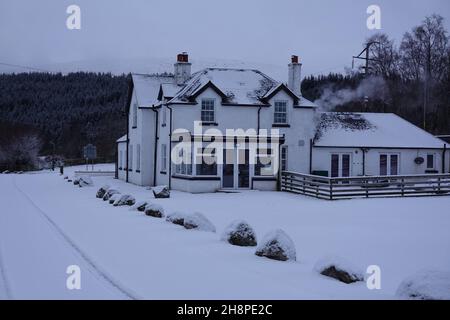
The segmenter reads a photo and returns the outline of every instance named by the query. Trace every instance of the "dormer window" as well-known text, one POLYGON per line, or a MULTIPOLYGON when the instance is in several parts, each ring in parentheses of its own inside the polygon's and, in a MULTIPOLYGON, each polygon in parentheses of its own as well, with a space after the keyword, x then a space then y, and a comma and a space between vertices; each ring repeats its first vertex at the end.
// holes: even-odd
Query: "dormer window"
POLYGON ((275 101, 274 106, 274 124, 287 124, 287 101, 275 101))
POLYGON ((211 123, 215 122, 215 100, 213 99, 202 99, 201 108, 201 121, 207 123, 211 123))

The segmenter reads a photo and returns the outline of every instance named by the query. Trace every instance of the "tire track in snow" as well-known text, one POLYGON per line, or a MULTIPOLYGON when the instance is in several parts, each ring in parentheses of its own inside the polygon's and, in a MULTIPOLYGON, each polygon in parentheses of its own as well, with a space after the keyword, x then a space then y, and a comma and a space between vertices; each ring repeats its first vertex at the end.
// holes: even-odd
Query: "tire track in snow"
MULTIPOLYGON (((97 277, 104 280, 111 286, 116 289, 121 293, 128 299, 132 300, 136 300, 140 299, 137 295, 130 290, 126 288, 115 280, 93 262, 91 258, 75 244, 73 240, 32 200, 17 184, 16 179, 14 176, 13 181, 14 186, 25 198, 40 214, 48 223, 55 232, 66 242, 67 246, 73 250, 86 264, 97 277)), ((0 271, 4 269, 2 267, 0 264, 0 271)))

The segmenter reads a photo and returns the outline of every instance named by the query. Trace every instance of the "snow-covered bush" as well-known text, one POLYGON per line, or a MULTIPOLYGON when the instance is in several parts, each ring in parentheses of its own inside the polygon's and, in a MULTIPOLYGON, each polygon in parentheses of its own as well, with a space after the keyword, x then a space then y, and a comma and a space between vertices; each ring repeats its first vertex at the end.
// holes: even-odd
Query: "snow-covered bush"
POLYGON ((107 191, 108 191, 110 187, 109 185, 105 185, 103 186, 97 191, 96 196, 98 198, 103 198, 107 191))
POLYGON ((263 239, 258 246, 255 253, 258 256, 263 256, 271 259, 283 261, 291 260, 294 261, 296 260, 296 251, 295 246, 293 242, 289 236, 281 229, 277 229, 272 231, 265 235, 263 239))
POLYGON ((73 181, 73 185, 79 185, 79 178, 74 178, 73 181))
POLYGON ((82 187, 92 186, 93 184, 93 182, 90 176, 82 176, 78 179, 79 181, 79 186, 82 187))
POLYGON ((120 199, 121 195, 120 193, 118 193, 111 195, 112 196, 108 199, 109 203, 109 204, 113 204, 118 200, 120 199))
POLYGON ((186 229, 195 229, 200 231, 215 232, 216 232, 216 228, 215 227, 203 214, 197 212, 193 214, 185 216, 184 218, 184 222, 183 224, 186 229))
POLYGON ((122 206, 126 205, 131 206, 135 204, 135 202, 136 202, 134 197, 128 194, 124 194, 119 196, 113 204, 113 206, 122 206))
POLYGON ((435 270, 423 270, 407 278, 402 282, 397 290, 396 295, 400 298, 404 299, 427 300, 450 300, 450 272, 439 271, 435 270))
POLYGON ((110 197, 115 194, 119 194, 120 193, 117 189, 109 188, 105 195, 104 194, 103 200, 105 201, 109 200, 110 197))
POLYGON ((167 215, 166 220, 167 221, 172 223, 175 224, 183 226, 184 224, 184 220, 187 215, 187 214, 180 212, 176 212, 173 212, 167 215))
POLYGON ((145 210, 145 214, 148 216, 150 216, 160 218, 164 217, 164 211, 163 207, 157 204, 150 204, 146 206, 145 210))
POLYGON ((149 205, 149 202, 145 201, 138 201, 129 209, 132 211, 138 210, 136 211, 144 212, 147 205, 149 205))
POLYGON ((256 235, 252 227, 246 222, 242 220, 236 220, 231 223, 224 231, 222 235, 221 239, 230 243, 231 244, 239 246, 256 246, 257 244, 256 235))
POLYGON ((330 277, 345 283, 348 284, 364 280, 364 275, 363 271, 351 264, 351 263, 340 257, 325 257, 317 262, 314 268, 315 271, 325 276, 330 277))
POLYGON ((157 187, 153 187, 152 190, 153 193, 155 198, 170 198, 170 191, 168 187, 166 186, 155 186, 157 187))

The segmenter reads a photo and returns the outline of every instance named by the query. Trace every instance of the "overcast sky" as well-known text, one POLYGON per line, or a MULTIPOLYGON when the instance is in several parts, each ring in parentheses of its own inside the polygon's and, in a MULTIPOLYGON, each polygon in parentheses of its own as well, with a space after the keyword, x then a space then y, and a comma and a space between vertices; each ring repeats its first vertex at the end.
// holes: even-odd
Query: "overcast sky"
MULTIPOLYGON (((129 0, 125 1, 99 0, 0 0, 0 62, 56 69, 71 66, 75 69, 83 64, 94 69, 96 60, 105 69, 131 71, 125 61, 136 61, 143 73, 155 57, 171 61, 179 51, 188 51, 193 60, 239 60, 255 66, 262 64, 285 67, 291 54, 299 54, 303 63, 304 74, 340 71, 346 66, 351 66, 351 56, 359 53, 366 38, 375 32, 367 29, 366 24, 367 15, 366 10, 370 4, 380 5, 382 12, 382 31, 388 34, 399 42, 403 34, 422 21, 425 16, 434 13, 444 15, 446 27, 450 30, 450 0, 380 0, 376 1, 356 0, 225 0, 181 0, 129 0), (67 30, 66 25, 66 9, 72 3, 81 7, 81 30, 67 30)), ((0 72, 9 70, 0 66, 0 72)))

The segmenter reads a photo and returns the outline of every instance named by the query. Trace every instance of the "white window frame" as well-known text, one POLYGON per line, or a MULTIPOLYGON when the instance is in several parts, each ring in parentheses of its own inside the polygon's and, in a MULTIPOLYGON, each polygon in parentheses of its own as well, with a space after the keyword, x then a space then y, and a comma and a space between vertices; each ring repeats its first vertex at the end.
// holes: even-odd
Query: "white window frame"
POLYGON ((429 170, 435 170, 436 168, 436 155, 433 153, 428 153, 426 156, 426 169, 429 170), (429 167, 428 164, 428 157, 431 156, 432 156, 432 167, 429 167))
POLYGON ((283 171, 287 171, 288 169, 288 145, 287 147, 286 145, 281 147, 281 170, 283 171))
POLYGON ((166 172, 167 168, 167 146, 166 144, 162 144, 161 147, 161 171, 166 172))
MULTIPOLYGON (((174 171, 177 175, 188 176, 192 176, 192 153, 191 151, 189 156, 188 154, 188 158, 190 155, 190 164, 188 164, 183 161, 181 163, 175 164, 174 165, 174 171)), ((183 147, 177 146, 176 145, 175 150, 180 158, 183 158, 185 149, 183 147)))
POLYGON ((141 146, 142 145, 138 144, 136 146, 136 171, 140 171, 140 167, 141 167, 140 163, 141 157, 141 146))
POLYGON ((137 116, 138 104, 135 102, 133 105, 132 123, 132 128, 137 128, 137 116))
MULTIPOLYGON (((203 98, 201 101, 201 121, 205 123, 214 123, 216 120, 216 108, 215 99, 211 98, 203 98), (209 116, 208 119, 204 119, 203 114, 206 113, 212 113, 212 121, 209 116), (205 108, 204 110, 206 103, 212 103, 212 110, 209 109, 205 110, 205 108)), ((207 107, 211 107, 209 104, 207 107)))
POLYGON ((344 155, 348 155, 349 157, 349 173, 348 177, 352 177, 352 153, 348 152, 339 153, 337 152, 332 152, 330 155, 330 159, 329 176, 335 178, 340 178, 344 177, 343 174, 343 159, 344 155), (338 176, 334 177, 332 175, 332 163, 333 155, 337 155, 338 157, 338 176))
POLYGON ((131 143, 129 146, 129 161, 128 165, 129 165, 127 169, 130 171, 133 169, 133 146, 131 143))
POLYGON ((288 101, 286 100, 278 100, 274 101, 274 124, 288 124, 288 101), (277 110, 277 107, 280 107, 279 104, 284 104, 285 108, 285 110, 283 111, 277 110), (285 119, 285 121, 277 121, 280 119, 277 119, 279 115, 284 115, 285 119))
POLYGON ((387 157, 387 165, 386 170, 387 172, 386 176, 393 176, 400 175, 400 154, 398 153, 389 153, 381 152, 380 154, 379 152, 378 162, 378 166, 379 174, 381 177, 380 159, 382 155, 388 156, 387 157), (397 156, 397 173, 396 175, 392 175, 391 172, 391 157, 393 156, 397 156))

